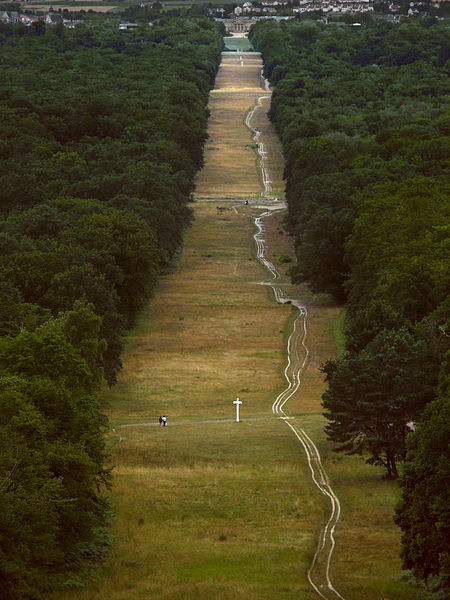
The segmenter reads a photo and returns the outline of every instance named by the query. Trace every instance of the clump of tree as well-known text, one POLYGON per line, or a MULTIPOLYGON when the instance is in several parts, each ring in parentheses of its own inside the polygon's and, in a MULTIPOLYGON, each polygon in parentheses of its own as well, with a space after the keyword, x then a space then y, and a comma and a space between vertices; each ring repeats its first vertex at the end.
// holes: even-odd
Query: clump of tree
POLYGON ((164 19, 156 25, 125 34, 105 28, 47 28, 41 22, 33 27, 0 25, 2 56, 0 70, 0 372, 0 585, 2 598, 18 600, 35 598, 56 586, 80 585, 80 570, 85 561, 102 559, 112 543, 107 528, 112 514, 104 491, 110 483, 103 434, 106 424, 95 394, 103 379, 113 385, 121 366, 122 335, 152 292, 160 274, 170 269, 179 254, 184 232, 192 217, 189 207, 195 173, 202 165, 208 113, 207 100, 219 64, 222 41, 215 23, 194 17, 182 20, 164 19))
POLYGON ((428 582, 428 588, 435 591, 435 597, 445 599, 450 588, 450 554, 448 542, 450 538, 450 489, 448 485, 450 478, 450 381, 448 365, 450 360, 450 352, 445 359, 440 382, 438 398, 428 405, 416 430, 407 440, 408 453, 402 483, 402 499, 396 511, 396 522, 402 530, 402 555, 404 567, 412 570, 415 576, 428 582))
POLYGON ((50 319, 32 331, 23 330, 19 335, 0 338, 0 494, 2 510, 0 516, 0 577, 3 599, 12 600, 39 597, 39 593, 67 581, 71 570, 73 580, 78 581, 76 573, 84 561, 103 559, 112 544, 107 528, 112 516, 109 501, 104 492, 109 484, 109 472, 104 465, 106 455, 103 434, 106 424, 94 392, 102 375, 98 365, 106 345, 99 338, 101 319, 93 311, 91 305, 78 301, 74 308, 55 319, 50 319))
POLYGON ((132 324, 138 311, 156 283, 158 273, 170 267, 182 243, 183 231, 192 218, 188 204, 192 194, 194 174, 202 165, 202 151, 206 137, 207 99, 220 59, 221 40, 214 25, 203 19, 169 20, 145 31, 122 33, 81 27, 71 31, 56 27, 40 31, 20 26, 0 26, 2 49, 0 104, 0 158, 2 165, 0 192, 2 253, 0 283, 6 303, 15 297, 15 317, 5 314, 7 322, 0 325, 8 333, 16 332, 30 310, 37 314, 49 309, 53 315, 72 306, 74 300, 85 296, 103 318, 102 335, 109 343, 103 359, 106 379, 113 384, 120 366, 120 333, 132 324))
MULTIPOLYGON (((413 481, 418 471, 416 442, 424 435, 436 401, 439 372, 449 366, 444 358, 449 348, 449 292, 450 286, 448 164, 449 127, 444 97, 447 93, 448 37, 445 26, 429 19, 394 25, 367 22, 366 27, 333 27, 307 22, 258 23, 251 31, 251 42, 263 52, 265 73, 274 87, 270 115, 282 142, 285 159, 286 194, 289 208, 287 224, 296 244, 297 265, 291 270, 294 282, 307 282, 315 293, 328 293, 346 305, 346 355, 323 366, 329 388, 322 398, 328 423, 326 431, 338 450, 368 455, 368 462, 384 466, 387 476, 397 478, 400 464, 405 464, 404 497, 409 504, 417 491, 417 508, 422 501, 413 481), (419 423, 417 434, 410 435, 411 423, 419 423)), ((431 567, 420 567, 422 549, 416 552, 412 545, 422 543, 413 513, 403 508, 398 521, 405 532, 403 546, 405 565, 422 578, 439 574, 448 587, 447 557, 436 558, 443 548, 437 540, 431 567)), ((427 523, 443 533, 441 512, 430 508, 427 523)), ((448 429, 448 414, 442 409, 434 409, 438 415, 444 432, 448 429)), ((432 471, 421 470, 421 486, 426 487, 432 471)), ((435 454, 436 464, 444 457, 444 448, 439 446, 435 454)))
POLYGON ((423 340, 418 340, 405 328, 397 330, 383 330, 361 352, 349 354, 339 361, 328 361, 323 367, 329 386, 323 397, 323 403, 329 423, 326 428, 329 439, 339 444, 338 449, 354 453, 369 452, 368 463, 385 466, 389 479, 398 477, 397 460, 405 460, 407 435, 410 430, 408 426, 434 397, 436 382, 433 357, 428 356, 429 350, 423 340))

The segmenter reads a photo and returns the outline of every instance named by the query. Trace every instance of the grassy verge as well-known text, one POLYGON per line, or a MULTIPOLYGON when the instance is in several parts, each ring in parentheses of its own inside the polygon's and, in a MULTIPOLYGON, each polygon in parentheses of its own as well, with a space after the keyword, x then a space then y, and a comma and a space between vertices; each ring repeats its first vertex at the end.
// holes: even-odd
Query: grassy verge
POLYGON ((342 356, 344 354, 346 347, 346 342, 344 333, 344 329, 346 314, 345 308, 342 308, 337 317, 332 324, 332 328, 333 336, 337 349, 338 356, 342 356))
POLYGON ((245 52, 254 50, 248 38, 238 37, 225 37, 224 40, 226 50, 245 52))
POLYGON ((255 102, 255 96, 247 95, 261 92, 260 82, 261 60, 259 56, 245 55, 243 68, 237 55, 226 55, 223 59, 216 81, 216 86, 210 97, 210 106, 211 114, 208 127, 209 138, 205 147, 205 166, 196 178, 196 197, 201 198, 214 198, 256 196, 261 192, 261 185, 255 165, 255 154, 252 146, 250 133, 244 122, 245 115, 255 102))
POLYGON ((282 199, 284 198, 283 159, 281 147, 277 136, 273 126, 267 118, 267 112, 270 106, 270 98, 265 98, 262 103, 262 108, 255 111, 252 123, 253 126, 260 131, 267 153, 267 158, 266 165, 269 171, 273 190, 270 195, 282 199))

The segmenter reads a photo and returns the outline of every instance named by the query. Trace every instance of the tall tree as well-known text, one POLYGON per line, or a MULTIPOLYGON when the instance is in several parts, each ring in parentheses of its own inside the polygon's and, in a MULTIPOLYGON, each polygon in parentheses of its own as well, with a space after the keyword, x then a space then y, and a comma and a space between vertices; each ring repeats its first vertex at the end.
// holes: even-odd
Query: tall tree
POLYGON ((436 382, 433 370, 426 359, 426 347, 422 340, 417 340, 405 329, 381 332, 362 352, 336 361, 328 361, 323 367, 329 387, 323 396, 323 403, 329 423, 326 428, 329 439, 340 444, 337 449, 355 453, 370 452, 369 463, 384 465, 389 479, 398 477, 397 461, 405 459, 406 447, 407 423, 417 418, 426 403, 433 399, 436 382))
POLYGON ((426 580, 434 576, 439 578, 441 589, 450 594, 450 555, 448 542, 450 538, 450 489, 448 483, 450 479, 450 378, 449 374, 450 352, 444 364, 441 381, 440 397, 426 408, 414 433, 410 435, 407 444, 408 450, 404 473, 401 481, 402 491, 402 498, 396 512, 396 522, 402 530, 402 555, 404 568, 412 569, 417 577, 426 580))

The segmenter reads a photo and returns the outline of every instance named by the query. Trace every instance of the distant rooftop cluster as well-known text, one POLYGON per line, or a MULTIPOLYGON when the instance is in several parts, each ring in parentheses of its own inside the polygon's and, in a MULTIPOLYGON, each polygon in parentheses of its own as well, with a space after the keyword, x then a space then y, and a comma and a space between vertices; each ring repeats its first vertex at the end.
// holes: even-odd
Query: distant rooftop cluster
POLYGON ((52 25, 60 24, 67 28, 74 28, 76 25, 84 23, 82 20, 72 20, 64 18, 62 14, 54 13, 51 9, 45 16, 41 16, 26 14, 22 14, 16 11, 6 11, 0 10, 0 22, 4 24, 20 23, 26 26, 30 26, 34 23, 40 21, 44 22, 45 24, 52 25))
POLYGON ((290 0, 263 0, 259 3, 245 2, 242 6, 238 6, 234 9, 234 13, 236 16, 245 15, 261 15, 276 14, 280 8, 284 8, 289 6, 291 4, 290 0))
MULTIPOLYGON (((293 15, 316 11, 321 11, 327 13, 373 12, 374 8, 374 4, 373 0, 296 0, 295 3, 290 0, 261 0, 263 1, 253 3, 248 1, 236 7, 233 12, 235 17, 265 17, 282 13, 288 12, 293 15)), ((217 16, 223 16, 225 9, 217 9, 214 11, 217 16)))
MULTIPOLYGON (((326 19, 333 14, 364 13, 372 13, 378 8, 374 5, 383 0, 260 0, 245 2, 235 7, 231 13, 222 7, 209 9, 209 14, 220 19, 251 19, 255 20, 283 15, 294 16, 310 12, 321 12, 326 19)), ((394 20, 403 15, 413 16, 426 13, 430 5, 437 9, 442 4, 447 4, 450 0, 410 0, 407 14, 404 5, 397 4, 395 0, 387 0, 384 18, 394 20)), ((240 31, 249 24, 244 22, 236 31, 240 31)))
POLYGON ((293 14, 301 14, 306 12, 321 11, 324 13, 351 13, 356 12, 361 13, 374 11, 374 5, 373 0, 299 0, 299 6, 293 8, 293 14))

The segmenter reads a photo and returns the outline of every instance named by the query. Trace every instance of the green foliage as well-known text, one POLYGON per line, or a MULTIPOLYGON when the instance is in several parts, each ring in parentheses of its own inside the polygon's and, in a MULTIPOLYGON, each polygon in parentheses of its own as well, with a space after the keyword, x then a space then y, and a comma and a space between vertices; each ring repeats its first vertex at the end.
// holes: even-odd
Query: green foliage
MULTIPOLYGON (((352 273, 352 253, 346 251, 346 242, 352 233, 354 219, 366 209, 361 199, 373 194, 372 188, 383 182, 430 177, 432 189, 427 191, 428 197, 436 193, 437 211, 444 215, 446 209, 441 203, 448 148, 448 132, 441 126, 447 119, 442 100, 446 92, 445 64, 440 58, 446 45, 446 27, 413 22, 396 27, 378 24, 361 28, 335 28, 294 21, 290 22, 262 22, 252 28, 251 41, 264 54, 265 74, 274 86, 270 114, 282 141, 286 160, 287 198, 289 205, 289 227, 296 240, 297 266, 291 271, 294 281, 308 281, 313 291, 330 293, 340 300, 344 300, 351 285, 345 282, 352 273)), ((384 216, 388 228, 390 220, 384 216)))
POLYGON ((430 178, 421 177, 396 183, 376 185, 371 194, 361 199, 359 215, 354 224, 353 232, 347 243, 347 251, 350 274, 347 284, 349 292, 349 317, 347 330, 350 340, 350 347, 357 349, 363 347, 380 327, 393 326, 398 323, 415 324, 435 313, 447 298, 450 279, 450 266, 448 240, 449 229, 446 222, 450 209, 450 203, 444 187, 430 178))
MULTIPOLYGON (((88 370, 75 351, 66 342, 64 359, 54 347, 44 355, 49 359, 58 352, 61 361, 55 363, 52 375, 30 374, 30 368, 22 362, 15 369, 17 375, 3 375, 0 379, 0 494, 2 505, 0 547, 0 578, 5 598, 32 598, 49 585, 51 573, 65 568, 68 558, 73 555, 81 559, 80 549, 85 543, 104 548, 104 541, 100 544, 95 534, 96 528, 103 527, 108 521, 107 505, 97 491, 98 486, 108 483, 108 474, 102 467, 105 457, 102 433, 105 422, 99 411, 98 403, 79 386, 79 373, 88 370), (56 381, 55 374, 62 361, 65 366, 56 381)), ((16 358, 22 358, 26 342, 14 344, 12 340, 3 340, 0 364, 4 367, 5 351, 12 350, 16 358)), ((42 341, 36 333, 25 341, 39 345, 39 349, 52 347, 48 335, 44 333, 42 341)), ((35 355, 33 363, 38 374, 41 367, 35 355)), ((26 354, 31 358, 29 345, 26 354)))
POLYGON ((220 59, 221 40, 214 24, 199 17, 181 20, 167 19, 154 27, 125 35, 119 31, 79 28, 72 30, 45 29, 41 31, 12 26, 0 28, 2 51, 0 102, 1 161, 2 167, 0 202, 5 219, 1 226, 0 295, 0 327, 5 334, 15 334, 23 328, 32 330, 52 315, 71 309, 75 301, 86 299, 102 319, 98 337, 107 341, 99 362, 108 382, 113 384, 120 369, 121 333, 130 326, 153 289, 160 272, 166 270, 178 256, 184 230, 191 220, 190 202, 195 172, 202 164, 202 148, 206 139, 207 99, 220 59))
POLYGON ((189 207, 196 170, 201 167, 206 132, 208 92, 214 81, 222 45, 216 24, 194 16, 183 20, 165 19, 153 27, 125 34, 106 28, 47 28, 42 23, 30 28, 0 25, 1 62, 0 69, 0 214, 0 506, 0 595, 7 600, 37 599, 51 588, 81 586, 84 563, 103 559, 111 547, 109 502, 102 492, 109 484, 103 433, 106 423, 94 394, 104 378, 113 385, 121 366, 122 334, 133 322, 156 285, 159 274, 172 265, 182 245, 183 234, 192 219, 189 207))
POLYGON ((408 439, 408 455, 402 482, 402 500, 397 509, 396 521, 403 531, 402 542, 402 555, 404 567, 412 569, 415 575, 423 580, 434 576, 440 577, 436 589, 450 591, 450 555, 448 547, 448 540, 450 536, 450 497, 448 483, 450 475, 450 457, 448 440, 450 435, 450 396, 447 390, 443 395, 427 407, 416 430, 408 439))
POLYGON ((443 524, 449 515, 441 508, 448 505, 448 432, 450 417, 444 406, 443 379, 440 384, 441 404, 434 404, 438 374, 449 346, 450 307, 448 165, 448 115, 445 97, 448 93, 448 34, 445 24, 423 19, 395 25, 367 22, 365 27, 330 27, 298 22, 263 22, 252 27, 251 43, 263 53, 265 74, 274 86, 270 114, 283 144, 290 233, 294 236, 297 262, 291 271, 294 282, 308 282, 313 292, 326 292, 346 303, 346 355, 323 366, 329 387, 323 397, 329 438, 340 445, 338 449, 369 454, 369 462, 385 465, 389 477, 397 476, 397 462, 405 459, 406 422, 420 419, 417 433, 411 436, 398 521, 403 530, 403 564, 428 581, 424 597, 447 598, 450 561, 442 543, 450 534, 443 524), (434 426, 439 439, 432 450, 434 426))
POLYGON ((427 402, 433 399, 436 384, 435 371, 430 365, 430 360, 426 355, 427 350, 423 341, 415 339, 406 329, 381 332, 362 352, 346 356, 338 361, 330 361, 322 367, 330 386, 323 396, 323 403, 329 423, 326 428, 329 439, 340 444, 337 450, 346 450, 351 453, 367 451, 371 454, 368 463, 385 465, 389 478, 398 476, 396 461, 405 457, 405 442, 408 422, 416 419, 427 402))

